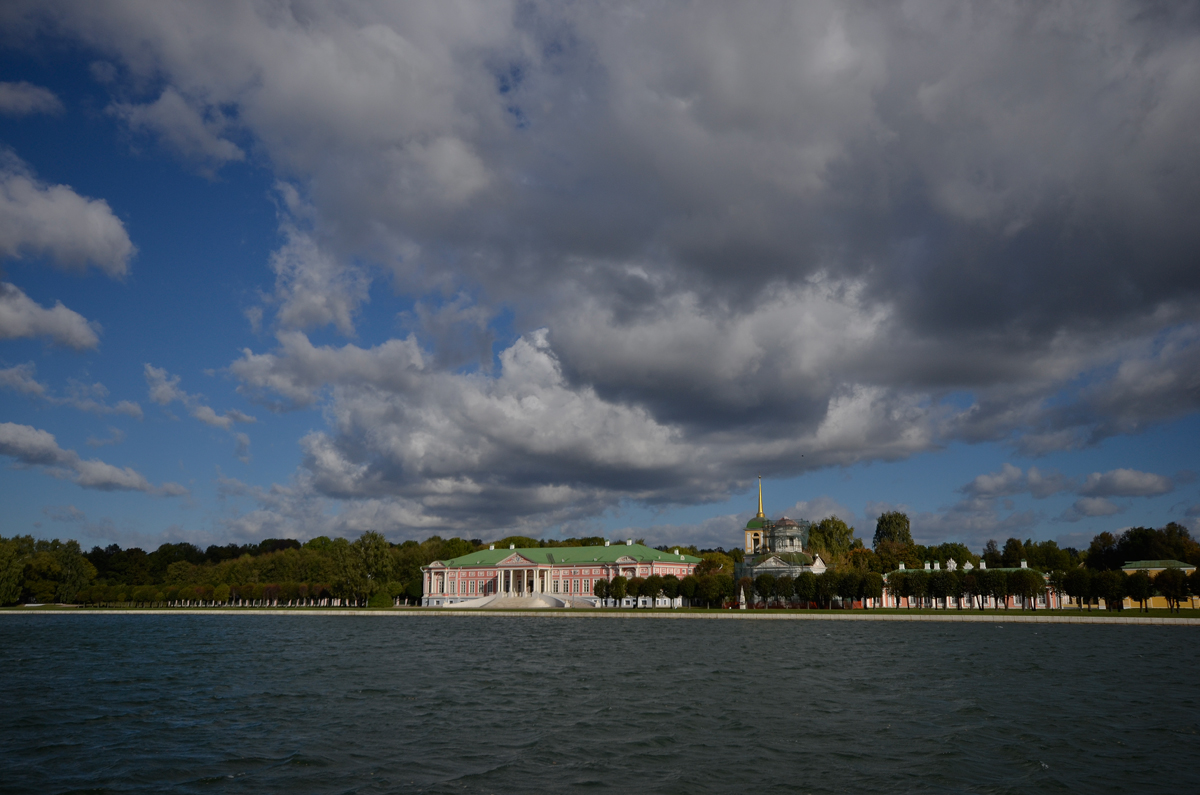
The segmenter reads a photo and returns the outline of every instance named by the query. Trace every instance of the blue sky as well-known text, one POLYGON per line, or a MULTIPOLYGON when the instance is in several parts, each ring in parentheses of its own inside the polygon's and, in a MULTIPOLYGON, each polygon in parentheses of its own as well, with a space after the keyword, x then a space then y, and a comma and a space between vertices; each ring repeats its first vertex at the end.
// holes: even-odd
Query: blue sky
POLYGON ((1195 63, 1200 54, 1196 20, 1183 10, 1148 15, 1120 2, 1066 8, 763 6, 738 14, 721 6, 609 8, 577 4, 238 5, 9 3, 0 22, 0 462, 0 536, 77 537, 86 544, 217 543, 381 531, 394 540, 440 535, 637 535, 656 543, 737 544, 761 473, 769 513, 816 519, 837 513, 869 539, 879 511, 905 509, 921 541, 1053 538, 1078 547, 1102 530, 1200 520, 1195 445, 1200 436, 1200 296, 1195 63))

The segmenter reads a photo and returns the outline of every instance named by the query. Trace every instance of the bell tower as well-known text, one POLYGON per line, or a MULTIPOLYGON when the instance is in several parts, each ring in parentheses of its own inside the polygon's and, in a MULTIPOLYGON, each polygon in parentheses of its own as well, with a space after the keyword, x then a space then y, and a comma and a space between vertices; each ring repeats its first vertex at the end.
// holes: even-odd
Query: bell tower
POLYGON ((745 538, 744 549, 745 554, 754 554, 765 550, 766 542, 766 533, 769 528, 769 523, 764 514, 763 507, 761 475, 758 475, 758 510, 755 516, 747 523, 744 533, 745 538))

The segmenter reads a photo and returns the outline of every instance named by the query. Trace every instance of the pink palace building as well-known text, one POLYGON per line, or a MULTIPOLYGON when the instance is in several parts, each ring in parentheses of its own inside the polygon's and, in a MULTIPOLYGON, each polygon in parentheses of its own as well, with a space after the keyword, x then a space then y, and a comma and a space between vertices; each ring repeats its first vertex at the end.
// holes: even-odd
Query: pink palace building
POLYGON ((692 573, 702 559, 678 552, 655 550, 628 540, 625 544, 597 546, 494 549, 495 546, 445 561, 436 561, 422 568, 424 582, 422 606, 443 606, 473 601, 499 594, 504 596, 559 597, 553 601, 579 600, 596 601, 591 595, 596 579, 610 580, 618 575, 628 578, 673 575, 681 579, 692 573))

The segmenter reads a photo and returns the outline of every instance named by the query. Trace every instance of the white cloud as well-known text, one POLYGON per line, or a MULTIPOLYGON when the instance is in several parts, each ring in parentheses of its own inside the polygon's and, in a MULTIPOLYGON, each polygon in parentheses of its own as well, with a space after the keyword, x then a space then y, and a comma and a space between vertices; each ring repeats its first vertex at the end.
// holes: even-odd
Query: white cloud
POLYGON ((12 423, 0 423, 0 454, 13 458, 21 465, 47 467, 48 474, 71 480, 83 488, 106 491, 137 491, 175 496, 187 492, 176 484, 168 484, 156 489, 140 473, 129 467, 118 467, 96 459, 83 459, 73 450, 60 448, 52 434, 30 426, 12 423))
MULTIPOLYGON (((719 494, 761 469, 781 476, 832 464, 899 458, 954 442, 1005 441, 1030 454, 1069 449, 1196 412, 1200 361, 1197 201, 1195 129, 1200 126, 1195 74, 1200 38, 1183 6, 1147 15, 1125 4, 978 6, 961 15, 935 5, 850 6, 818 2, 776 7, 548 5, 472 4, 283 7, 175 4, 153 14, 136 4, 35 4, 22 10, 31 29, 75 38, 121 68, 104 70, 117 92, 166 85, 150 104, 120 104, 127 118, 189 156, 214 165, 245 155, 226 135, 242 135, 282 181, 284 243, 272 258, 278 349, 244 355, 230 366, 247 395, 293 409, 327 399, 332 427, 305 440, 315 488, 400 502, 411 517, 470 517, 466 505, 531 522, 570 520, 564 499, 594 513, 621 499, 664 501, 719 494), (330 326, 349 338, 376 277, 419 306, 470 294, 478 311, 422 319, 415 337, 368 347, 315 347, 300 330, 330 326), (511 309, 515 337, 497 378, 444 372, 463 363, 464 338, 483 361, 492 343, 477 321, 511 309), (646 480, 621 479, 612 465, 632 461, 646 480), (660 445, 642 460, 641 435, 660 445)), ((994 501, 1021 492, 1041 498, 1073 488, 1060 474, 1005 469, 970 483, 955 521, 1020 525, 1026 512, 1000 513, 994 501)), ((238 418, 209 410, 199 419, 231 425, 238 418)))
POLYGON ((119 429, 109 427, 110 434, 108 438, 104 439, 96 437, 90 437, 86 440, 88 445, 94 447, 99 447, 118 444, 124 441, 125 433, 119 429))
POLYGON ((1038 499, 1044 499, 1072 487, 1071 483, 1059 472, 1048 472, 1044 473, 1036 467, 1030 467, 1026 476, 1026 481, 1032 495, 1038 499))
MULTIPOLYGON (((144 376, 148 387, 150 399, 161 406, 166 406, 177 401, 185 405, 191 416, 210 426, 231 432, 235 423, 253 423, 257 421, 255 417, 235 409, 219 414, 203 402, 202 396, 189 394, 180 387, 180 377, 172 375, 163 368, 157 368, 147 363, 144 366, 144 376)), ((237 442, 237 456, 243 460, 247 460, 249 439, 244 433, 234 435, 237 442)))
POLYGON ((981 497, 993 497, 1023 493, 1027 488, 1024 475, 1021 469, 1005 462, 1000 473, 979 475, 970 483, 963 487, 964 492, 981 497))
POLYGON ((56 302, 54 307, 48 309, 39 305, 13 284, 0 281, 0 339, 13 339, 31 337, 47 337, 57 344, 80 350, 96 348, 99 344, 97 332, 99 325, 86 320, 83 316, 67 308, 60 302, 56 302))
POLYGON ((113 405, 103 402, 109 393, 102 383, 84 384, 70 379, 68 386, 68 394, 64 396, 55 396, 46 385, 36 380, 34 363, 30 362, 0 371, 0 388, 7 388, 42 399, 52 405, 67 406, 83 411, 101 415, 116 414, 124 414, 140 420, 144 416, 140 405, 132 401, 122 400, 113 405))
POLYGON ((144 374, 149 390, 149 398, 158 405, 165 406, 175 401, 186 401, 189 396, 179 387, 180 377, 171 375, 164 369, 154 367, 146 362, 144 366, 144 374))
POLYGON ((1102 497, 1082 497, 1063 513, 1060 520, 1070 522, 1075 522, 1087 518, 1110 516, 1122 512, 1123 508, 1102 497))
POLYGON ((35 179, 24 164, 10 154, 0 155, 0 257, 44 256, 61 269, 83 272, 90 263, 113 277, 124 277, 128 272, 129 261, 136 251, 122 223, 104 200, 85 198, 66 185, 48 185, 35 179))
POLYGON ((244 433, 236 433, 235 438, 236 443, 235 456, 244 463, 250 463, 250 439, 248 435, 244 433))
POLYGON ((284 328, 309 328, 333 324, 343 335, 354 336, 354 313, 368 298, 369 278, 359 269, 342 265, 335 256, 323 251, 311 235, 298 229, 291 221, 283 223, 282 231, 287 238, 286 244, 271 255, 271 267, 276 275, 276 290, 272 300, 278 304, 277 321, 284 328))
POLYGON ((1035 498, 1042 499, 1074 487, 1060 472, 1044 472, 1033 466, 1025 473, 1018 467, 1007 462, 1003 464, 1000 472, 980 475, 959 489, 974 499, 990 499, 1026 493, 1031 493, 1035 498))
POLYGON ((46 386, 35 379, 35 364, 31 362, 5 369, 0 369, 0 387, 33 396, 42 397, 46 394, 47 390, 46 386))
POLYGON ((1150 497, 1169 493, 1174 490, 1174 485, 1170 478, 1157 474, 1128 469, 1116 469, 1105 473, 1096 472, 1089 475, 1079 491, 1081 495, 1092 497, 1150 497))
POLYGON ((186 158, 217 166, 230 161, 242 161, 246 155, 237 145, 221 136, 229 125, 218 107, 202 108, 190 102, 172 87, 167 87, 155 102, 147 104, 114 103, 110 108, 110 112, 122 119, 134 130, 154 133, 168 146, 186 158))
POLYGON ((19 82, 0 82, 0 113, 15 116, 38 114, 57 114, 63 111, 63 104, 56 95, 48 89, 23 81, 19 82))
POLYGON ((43 507, 43 513, 49 518, 54 521, 76 523, 80 523, 86 521, 86 513, 71 505, 57 507, 47 506, 43 507))

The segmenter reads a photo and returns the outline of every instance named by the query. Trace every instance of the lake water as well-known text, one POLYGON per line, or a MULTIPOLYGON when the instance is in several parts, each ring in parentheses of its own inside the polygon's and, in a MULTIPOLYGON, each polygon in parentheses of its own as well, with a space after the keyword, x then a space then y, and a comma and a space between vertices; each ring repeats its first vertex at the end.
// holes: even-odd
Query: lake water
POLYGON ((185 615, 27 616, 0 616, 0 792, 238 793, 713 792, 1200 792, 1200 630, 1188 627, 725 621, 577 620, 531 617, 415 618, 185 615))

